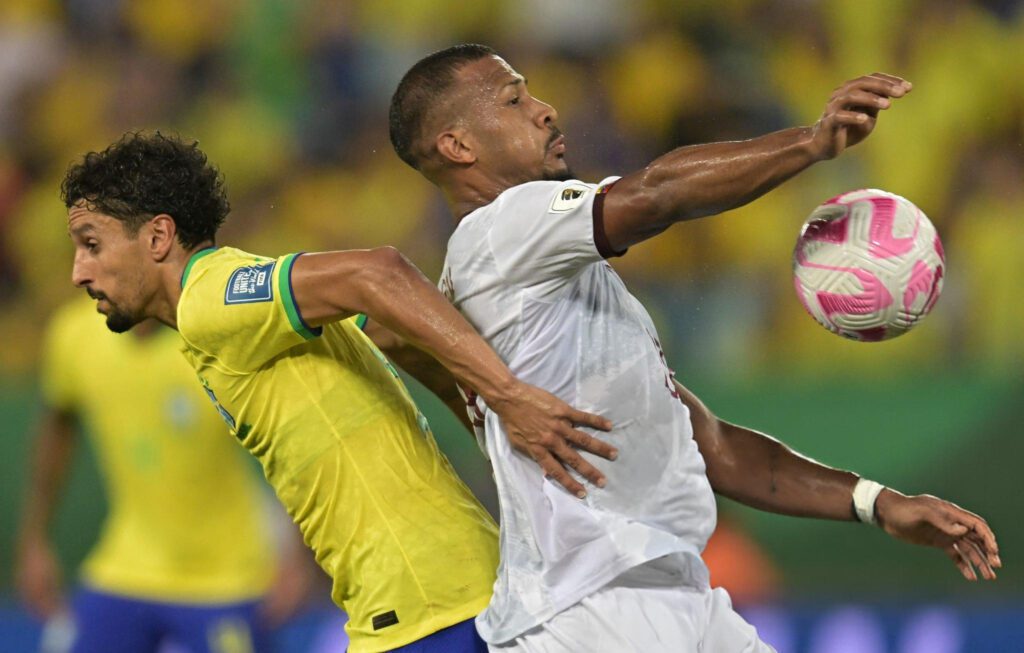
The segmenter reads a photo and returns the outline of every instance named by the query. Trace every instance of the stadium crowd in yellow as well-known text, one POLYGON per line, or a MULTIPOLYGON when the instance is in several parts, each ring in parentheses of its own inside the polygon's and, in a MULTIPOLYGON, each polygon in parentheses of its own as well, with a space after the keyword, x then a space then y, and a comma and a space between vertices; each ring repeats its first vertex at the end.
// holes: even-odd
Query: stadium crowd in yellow
POLYGON ((725 219, 688 224, 637 248, 644 251, 617 264, 663 324, 667 347, 679 359, 721 365, 814 367, 826 333, 804 314, 791 289, 790 254, 801 220, 822 200, 852 188, 875 185, 909 197, 928 213, 944 238, 949 268, 946 290, 934 314, 913 337, 869 347, 829 340, 832 353, 849 367, 934 360, 1010 366, 1024 358, 1024 340, 1017 336, 1024 308, 1013 294, 1024 267, 1017 250, 1024 239, 1024 149, 1024 58, 1024 12, 1006 4, 940 0, 839 0, 817 3, 726 1, 610 0, 589 4, 515 0, 463 3, 452 0, 304 0, 136 0, 120 3, 6 0, 0 12, 0 271, 0 329, 5 335, 0 357, 4 371, 27 372, 35 366, 38 323, 71 293, 64 211, 55 193, 65 168, 79 153, 101 147, 130 128, 163 129, 196 138, 225 174, 234 215, 223 238, 248 249, 270 253, 394 244, 430 275, 439 272, 448 219, 431 189, 393 155, 386 134, 387 99, 400 73, 422 53, 461 41, 483 41, 507 53, 514 66, 531 71, 531 92, 557 106, 578 176, 590 180, 627 172, 677 144, 753 136, 798 121, 813 122, 830 83, 870 69, 890 70, 914 81, 916 91, 872 140, 835 165, 821 166, 725 219))

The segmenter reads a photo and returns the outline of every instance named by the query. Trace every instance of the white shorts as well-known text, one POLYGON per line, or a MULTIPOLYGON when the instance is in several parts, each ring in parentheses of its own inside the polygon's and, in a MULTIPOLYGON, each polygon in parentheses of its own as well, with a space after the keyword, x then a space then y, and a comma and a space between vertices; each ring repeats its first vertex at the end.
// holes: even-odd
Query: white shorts
POLYGON ((598 591, 513 640, 499 645, 488 645, 491 653, 773 653, 774 649, 760 640, 755 629, 733 610, 728 593, 723 589, 705 590, 660 584, 649 569, 637 568, 621 576, 598 591))

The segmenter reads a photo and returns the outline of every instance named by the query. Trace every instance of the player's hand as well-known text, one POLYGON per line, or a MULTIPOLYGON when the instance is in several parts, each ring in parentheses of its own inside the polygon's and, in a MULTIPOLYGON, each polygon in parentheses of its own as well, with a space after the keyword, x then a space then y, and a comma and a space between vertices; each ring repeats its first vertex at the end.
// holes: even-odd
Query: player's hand
POLYGON ((586 489, 567 470, 571 468, 598 487, 604 487, 605 476, 582 457, 577 448, 613 461, 619 453, 612 446, 573 427, 584 426, 604 431, 611 430, 611 423, 602 417, 574 409, 550 393, 525 383, 520 383, 511 398, 498 404, 487 404, 500 416, 511 445, 517 450, 533 458, 542 468, 546 476, 557 482, 580 499, 586 496, 586 489))
POLYGON ((15 582, 21 598, 31 613, 48 620, 66 609, 62 589, 60 566, 50 544, 45 541, 24 542, 19 548, 15 574, 15 582))
POLYGON ((848 147, 855 145, 866 138, 874 129, 879 111, 890 108, 894 99, 902 97, 910 92, 912 85, 907 81, 895 76, 883 73, 874 73, 847 82, 833 91, 824 112, 813 128, 813 138, 821 158, 829 159, 839 155, 848 147))
POLYGON ((880 526, 889 534, 898 539, 909 543, 935 547, 943 550, 967 580, 977 581, 979 570, 982 577, 988 580, 996 579, 995 569, 1002 567, 994 534, 984 519, 954 504, 929 495, 906 496, 887 488, 877 497, 875 509, 880 526))

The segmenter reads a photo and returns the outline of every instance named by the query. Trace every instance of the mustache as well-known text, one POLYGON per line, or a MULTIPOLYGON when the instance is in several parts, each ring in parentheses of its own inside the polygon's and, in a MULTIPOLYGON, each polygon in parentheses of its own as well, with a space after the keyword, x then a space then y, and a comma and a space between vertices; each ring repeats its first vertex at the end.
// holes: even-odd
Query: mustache
POLYGON ((551 127, 551 134, 548 140, 547 145, 550 149, 551 146, 557 139, 563 135, 560 129, 556 127, 551 127))
POLYGON ((95 291, 90 288, 86 288, 87 293, 93 300, 107 299, 106 295, 99 291, 95 291))

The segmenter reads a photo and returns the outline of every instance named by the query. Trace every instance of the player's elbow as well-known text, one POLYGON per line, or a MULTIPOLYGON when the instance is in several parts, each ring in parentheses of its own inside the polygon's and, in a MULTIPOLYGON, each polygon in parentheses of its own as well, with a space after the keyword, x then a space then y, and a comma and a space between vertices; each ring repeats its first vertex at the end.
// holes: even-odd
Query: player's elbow
POLYGON ((396 248, 389 246, 385 246, 368 250, 365 262, 356 281, 359 285, 366 300, 372 304, 374 298, 378 298, 385 293, 390 293, 409 284, 410 279, 420 275, 418 269, 400 252, 396 248))
POLYGON ((662 188, 641 173, 634 177, 620 180, 607 195, 604 206, 605 231, 613 248, 620 250, 659 234, 679 219, 677 209, 662 188))

